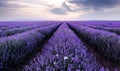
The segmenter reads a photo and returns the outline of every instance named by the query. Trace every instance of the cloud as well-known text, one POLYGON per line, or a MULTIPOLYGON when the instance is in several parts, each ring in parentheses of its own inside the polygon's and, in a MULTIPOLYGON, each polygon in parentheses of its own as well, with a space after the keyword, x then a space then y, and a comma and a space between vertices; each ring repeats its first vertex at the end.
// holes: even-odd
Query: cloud
POLYGON ((60 8, 55 8, 51 10, 52 13, 60 15, 66 15, 66 11, 64 9, 60 8))
MULTIPOLYGON (((0 20, 3 19, 7 20, 10 19, 14 20, 17 19, 40 19, 57 20, 64 20, 79 19, 86 18, 84 19, 88 18, 91 19, 94 15, 96 20, 96 18, 101 18, 101 19, 106 16, 106 13, 109 13, 108 16, 114 15, 114 18, 117 16, 119 16, 120 8, 119 2, 120 0, 0 0, 0 20), (99 14, 102 15, 98 17, 95 15, 97 15, 99 14), (116 15, 115 14, 115 13, 117 14, 119 15, 116 15), (116 9, 116 10, 113 9, 117 8, 116 9), (115 12, 112 11, 117 11, 115 12), (116 6, 117 5, 119 6, 116 6), (104 14, 101 14, 102 13, 104 14)), ((113 17, 110 17, 111 18, 113 19, 113 17)))
POLYGON ((72 10, 71 6, 72 7, 72 5, 76 5, 76 8, 74 7, 75 9, 73 10, 74 11, 74 10, 89 10, 89 9, 93 9, 93 10, 103 10, 108 8, 111 8, 117 5, 120 3, 120 0, 68 0, 63 4, 65 8, 66 7, 68 10, 72 10), (77 8, 77 9, 76 9, 77 8))
POLYGON ((16 2, 21 1, 19 0, 15 1, 17 0, 0 0, 0 8, 16 8, 25 7, 19 4, 15 3, 16 2))
POLYGON ((119 5, 120 1, 120 0, 67 0, 63 2, 61 7, 59 8, 53 8, 51 11, 52 13, 60 15, 63 15, 69 12, 74 12, 72 13, 83 11, 85 12, 90 11, 88 12, 100 11, 109 10, 107 9, 113 8, 117 5, 119 5))
POLYGON ((76 10, 77 8, 77 6, 72 4, 68 4, 68 3, 64 1, 61 5, 62 6, 58 7, 51 8, 50 12, 51 10, 51 13, 59 15, 66 15, 70 12, 76 12, 75 8, 76 10))

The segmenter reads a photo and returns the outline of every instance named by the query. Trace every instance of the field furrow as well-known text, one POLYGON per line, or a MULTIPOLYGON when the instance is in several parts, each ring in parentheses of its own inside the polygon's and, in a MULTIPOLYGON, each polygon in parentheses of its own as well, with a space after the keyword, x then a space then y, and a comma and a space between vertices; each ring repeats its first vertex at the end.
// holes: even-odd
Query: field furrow
POLYGON ((0 30, 3 31, 10 29, 18 28, 27 27, 38 26, 42 26, 52 24, 59 23, 61 22, 48 22, 42 21, 44 22, 40 21, 42 22, 0 22, 0 27, 1 25, 0 30))
POLYGON ((42 45, 42 43, 46 37, 50 36, 59 26, 61 24, 54 24, 52 25, 40 28, 37 28, 33 30, 29 31, 19 34, 7 37, 0 38, 0 67, 1 65, 0 70, 12 71, 11 70, 11 68, 14 67, 18 66, 25 61, 23 60, 25 59, 32 53, 39 48, 40 45, 42 45))
POLYGON ((86 43, 87 44, 89 45, 99 53, 107 59, 111 61, 109 62, 113 62, 114 65, 114 62, 117 67, 119 64, 119 59, 120 55, 119 57, 120 47, 120 37, 118 35, 108 32, 101 30, 93 29, 85 26, 73 24, 71 23, 69 23, 69 27, 70 26, 73 31, 74 29, 74 33, 75 31, 77 35, 83 39, 86 43))
POLYGON ((0 22, 0 71, 119 71, 120 69, 120 22, 118 21, 23 21, 19 22, 15 21, 13 22, 0 22))
POLYGON ((109 27, 97 26, 89 25, 85 25, 91 28, 97 29, 100 30, 104 30, 110 32, 115 33, 119 35, 120 35, 120 27, 109 27))
POLYGON ((23 71, 62 71, 60 70, 65 71, 76 71, 78 70, 83 71, 81 70, 85 71, 100 70, 101 65, 97 64, 95 59, 88 51, 87 53, 87 48, 82 42, 70 29, 67 25, 66 23, 62 24, 61 26, 48 41, 44 46, 41 52, 36 55, 37 56, 32 59, 31 60, 28 64, 23 67, 23 71))
POLYGON ((0 37, 5 37, 13 35, 20 33, 22 33, 26 31, 28 31, 34 29, 43 27, 48 26, 53 24, 55 23, 51 23, 49 24, 45 24, 35 25, 37 24, 30 26, 31 25, 27 26, 23 26, 18 28, 14 27, 12 29, 8 29, 7 27, 7 29, 3 31, 4 30, 0 30, 0 37))
POLYGON ((88 27, 100 30, 102 30, 114 33, 120 35, 120 23, 118 22, 87 22, 83 21, 85 22, 69 22, 71 23, 79 25, 87 26, 88 27))

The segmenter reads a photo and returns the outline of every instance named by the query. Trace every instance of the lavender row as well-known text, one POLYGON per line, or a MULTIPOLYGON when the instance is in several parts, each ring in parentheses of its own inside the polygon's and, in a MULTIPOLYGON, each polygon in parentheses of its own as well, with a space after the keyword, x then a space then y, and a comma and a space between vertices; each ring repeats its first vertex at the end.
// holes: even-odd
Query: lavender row
POLYGON ((72 29, 82 38, 85 40, 83 41, 87 41, 85 42, 89 44, 100 53, 104 55, 103 56, 113 61, 113 62, 120 63, 119 60, 120 62, 120 53, 119 55, 120 51, 120 37, 116 34, 101 30, 98 30, 84 26, 77 25, 73 24, 69 24, 72 29))
MULTIPOLYGON (((105 24, 105 23, 101 23, 101 24, 99 24, 96 22, 96 24, 95 23, 94 24, 87 23, 85 24, 85 23, 83 23, 81 24, 81 23, 79 23, 80 25, 87 26, 92 28, 99 29, 99 30, 105 30, 106 31, 112 32, 117 34, 120 35, 120 25, 117 24, 112 24, 112 26, 109 26, 109 27, 107 26, 108 24, 105 24), (113 25, 116 25, 116 27, 112 27, 113 25)), ((77 25, 78 23, 76 23, 77 25)), ((110 25, 110 24, 109 24, 110 25)))
MULTIPOLYGON (((19 27, 19 26, 30 26, 30 25, 35 25, 36 24, 36 25, 40 25, 40 24, 48 24, 52 22, 47 22, 47 21, 19 21, 18 22, 16 21, 16 22, 0 22, 0 27, 19 27)), ((53 23, 53 22, 52 23, 53 23)))
POLYGON ((36 23, 32 24, 29 22, 0 22, 0 30, 3 31, 7 29, 18 28, 26 26, 29 26, 36 25, 36 23), (29 23, 29 24, 28 25, 28 23, 29 23))
POLYGON ((120 28, 120 21, 70 21, 70 23, 78 24, 85 25, 95 26, 108 27, 120 28))
POLYGON ((50 24, 38 25, 29 26, 17 28, 9 29, 4 30, 6 31, 0 31, 0 37, 3 37, 13 35, 24 32, 30 30, 37 28, 43 27, 46 26, 51 25, 53 23, 50 24))
POLYGON ((91 55, 88 51, 87 53, 87 47, 85 46, 84 45, 80 39, 72 32, 74 31, 71 31, 65 23, 61 25, 61 26, 54 34, 50 39, 44 46, 41 52, 37 55, 36 56, 36 57, 31 60, 27 66, 26 64, 23 68, 23 71, 96 71, 101 70, 101 65, 97 64, 96 60, 95 59, 92 54, 91 55))
POLYGON ((55 25, 46 26, 46 27, 39 28, 29 31, 19 34, 17 34, 15 35, 2 38, 0 38, 0 68, 1 70, 8 69, 7 71, 9 71, 9 67, 10 69, 11 67, 20 65, 23 61, 24 63, 25 58, 29 55, 35 50, 38 49, 41 44, 46 37, 50 35, 58 28, 59 24, 55 24, 55 25))
POLYGON ((99 21, 92 24, 92 25, 104 27, 108 27, 109 29, 109 27, 120 28, 120 21, 107 21, 99 22, 99 21))
POLYGON ((8 29, 17 28, 24 27, 24 25, 20 25, 22 26, 6 26, 0 27, 0 30, 3 31, 8 29))
POLYGON ((26 27, 29 26, 40 26, 49 24, 54 23, 58 23, 56 22, 34 22, 30 21, 32 22, 0 22, 0 27, 1 25, 0 30, 2 31, 10 29, 17 28, 25 27, 26 25, 26 27))
POLYGON ((92 26, 88 25, 90 26, 86 25, 89 27, 101 30, 103 30, 115 33, 119 35, 120 35, 120 28, 114 27, 109 27, 97 26, 92 26))

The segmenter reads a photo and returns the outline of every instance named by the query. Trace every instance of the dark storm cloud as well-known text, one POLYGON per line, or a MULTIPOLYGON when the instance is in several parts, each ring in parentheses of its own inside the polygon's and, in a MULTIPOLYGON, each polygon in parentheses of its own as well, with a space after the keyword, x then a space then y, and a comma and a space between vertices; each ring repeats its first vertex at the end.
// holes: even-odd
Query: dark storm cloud
MULTIPOLYGON (((88 9, 101 10, 108 8, 111 8, 119 4, 120 2, 120 0, 68 0, 67 2, 71 4, 74 4, 78 6, 78 7, 82 5, 83 6, 85 7, 82 9, 88 9)), ((62 4, 68 9, 70 9, 68 5, 66 3, 62 4)), ((81 9, 81 8, 80 7, 80 9, 81 9)))

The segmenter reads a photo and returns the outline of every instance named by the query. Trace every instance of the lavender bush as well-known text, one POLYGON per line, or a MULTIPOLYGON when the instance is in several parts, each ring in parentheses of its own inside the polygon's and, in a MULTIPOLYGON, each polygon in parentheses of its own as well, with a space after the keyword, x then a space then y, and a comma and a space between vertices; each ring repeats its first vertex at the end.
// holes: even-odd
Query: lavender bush
POLYGON ((118 21, 70 21, 70 23, 72 23, 82 25, 88 25, 95 26, 108 27, 120 28, 120 22, 118 21))
POLYGON ((24 32, 30 30, 37 28, 38 28, 42 27, 47 26, 52 24, 45 24, 43 25, 36 25, 24 27, 16 28, 11 29, 7 29, 4 31, 0 31, 0 37, 3 37, 13 35, 15 34, 24 32))
POLYGON ((101 21, 69 21, 67 26, 66 22, 65 22, 60 26, 61 21, 41 21, 43 22, 35 21, 37 22, 32 21, 30 22, 0 22, 0 71, 51 71, 114 71, 119 71, 118 66, 111 63, 114 62, 118 64, 120 64, 120 53, 120 39, 119 32, 120 22, 112 21, 113 22, 101 21), (112 60, 107 62, 111 62, 107 64, 101 63, 101 61, 102 57, 105 58, 112 60), (96 55, 97 52, 99 52, 101 58, 98 58, 100 57, 96 55), (94 52, 93 49, 95 49, 95 54, 94 52), (48 41, 48 37, 50 38, 48 41), (91 47, 93 47, 93 48, 92 50, 91 47))
POLYGON ((24 59, 40 46, 40 42, 41 44, 42 42, 47 36, 51 34, 58 28, 59 24, 55 24, 55 25, 46 26, 46 27, 39 28, 32 30, 19 34, 18 34, 11 36, 0 38, 0 68, 1 70, 8 69, 7 71, 11 70, 8 68, 10 68, 15 65, 16 66, 25 61, 24 60, 24 59), (48 34, 43 34, 43 32, 46 33, 48 34))
MULTIPOLYGON (((10 29, 24 27, 33 26, 37 25, 35 26, 41 26, 51 24, 58 23, 56 22, 51 22, 45 21, 47 22, 43 21, 34 22, 30 21, 32 22, 26 22, 28 21, 24 22, 26 21, 22 22, 0 22, 0 30, 3 31, 7 29, 7 30, 10 29)), ((60 22, 59 21, 59 23, 60 23, 60 22)))
POLYGON ((89 27, 101 30, 103 30, 115 33, 119 35, 120 35, 120 27, 106 27, 100 26, 96 26, 86 25, 89 27))
POLYGON ((120 37, 117 35, 116 34, 101 30, 94 29, 84 26, 73 24, 69 23, 69 26, 82 38, 87 42, 85 43, 88 43, 104 56, 113 61, 117 63, 120 63, 119 60, 120 62, 120 53, 119 55, 120 51, 120 37))
MULTIPOLYGON (((84 45, 80 39, 72 32, 68 26, 65 23, 61 25, 61 26, 54 34, 50 39, 44 46, 41 52, 38 54, 32 59, 31 60, 27 66, 26 64, 23 68, 23 71, 97 71, 102 69, 100 69, 101 65, 99 65, 96 61, 94 56, 93 58, 93 55, 86 51, 87 49, 86 45, 85 47, 84 45)), ((104 71, 104 68, 103 69, 104 71)))

